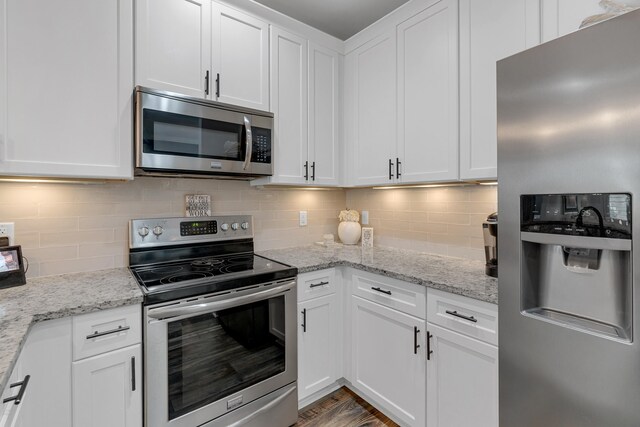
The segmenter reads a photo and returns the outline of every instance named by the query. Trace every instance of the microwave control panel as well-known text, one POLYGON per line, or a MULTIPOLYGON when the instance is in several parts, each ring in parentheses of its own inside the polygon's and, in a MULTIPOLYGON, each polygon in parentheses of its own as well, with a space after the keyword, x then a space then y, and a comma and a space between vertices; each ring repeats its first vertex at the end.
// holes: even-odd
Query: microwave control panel
POLYGON ((271 163, 271 130, 267 129, 252 127, 253 137, 253 150, 251 160, 254 163, 271 163))

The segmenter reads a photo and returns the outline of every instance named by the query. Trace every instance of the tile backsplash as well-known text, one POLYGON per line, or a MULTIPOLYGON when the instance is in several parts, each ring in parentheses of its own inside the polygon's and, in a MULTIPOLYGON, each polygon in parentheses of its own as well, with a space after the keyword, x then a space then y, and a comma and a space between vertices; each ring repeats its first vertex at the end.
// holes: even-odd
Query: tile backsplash
POLYGON ((346 205, 351 209, 369 211, 369 226, 374 227, 374 245, 391 246, 450 256, 484 260, 484 247, 482 231, 482 224, 490 213, 497 211, 497 186, 465 186, 426 188, 413 188, 382 190, 366 189, 348 190, 346 196, 346 205))
POLYGON ((213 214, 250 214, 254 216, 255 246, 257 250, 298 246, 322 240, 323 233, 334 233, 337 239, 338 212, 346 208, 369 211, 370 226, 374 227, 374 244, 398 247, 467 258, 483 259, 481 224, 488 214, 497 210, 496 188, 477 186, 383 190, 361 189, 318 191, 297 189, 255 188, 245 181, 137 177, 134 181, 99 184, 72 184, 0 182, 0 222, 14 222, 16 243, 21 245, 30 264, 28 276, 32 277, 126 266, 128 262, 128 221, 133 218, 183 216, 185 194, 210 194, 213 214), (308 211, 308 224, 305 228, 298 225, 300 209, 308 211))
POLYGON ((100 184, 0 183, 0 222, 15 222, 16 244, 22 245, 24 255, 30 263, 28 276, 32 277, 126 266, 128 262, 128 221, 133 218, 184 216, 185 194, 210 194, 213 215, 236 214, 250 214, 254 216, 255 246, 257 250, 302 245, 321 240, 324 233, 336 233, 339 211, 345 207, 345 190, 322 191, 254 188, 246 181, 158 178, 142 177, 130 182, 100 184), (305 228, 298 225, 299 210, 308 210, 308 224, 305 228))

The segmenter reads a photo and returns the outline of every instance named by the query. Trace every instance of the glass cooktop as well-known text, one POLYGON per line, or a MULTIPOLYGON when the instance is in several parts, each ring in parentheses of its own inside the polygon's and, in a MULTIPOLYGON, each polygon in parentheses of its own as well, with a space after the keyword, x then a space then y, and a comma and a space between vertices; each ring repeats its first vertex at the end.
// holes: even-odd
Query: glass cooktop
POLYGON ((241 277, 258 277, 292 269, 288 266, 251 253, 222 255, 167 262, 131 267, 131 271, 140 284, 149 292, 160 292, 178 287, 231 280, 241 277))

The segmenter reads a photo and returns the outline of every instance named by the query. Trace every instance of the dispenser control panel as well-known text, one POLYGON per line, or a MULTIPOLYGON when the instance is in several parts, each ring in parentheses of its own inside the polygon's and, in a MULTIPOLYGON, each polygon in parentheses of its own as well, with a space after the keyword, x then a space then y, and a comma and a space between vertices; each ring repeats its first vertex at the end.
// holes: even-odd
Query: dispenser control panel
POLYGON ((521 195, 521 231, 529 232, 623 239, 631 239, 632 224, 631 195, 626 193, 584 193, 580 194, 553 194, 521 195))

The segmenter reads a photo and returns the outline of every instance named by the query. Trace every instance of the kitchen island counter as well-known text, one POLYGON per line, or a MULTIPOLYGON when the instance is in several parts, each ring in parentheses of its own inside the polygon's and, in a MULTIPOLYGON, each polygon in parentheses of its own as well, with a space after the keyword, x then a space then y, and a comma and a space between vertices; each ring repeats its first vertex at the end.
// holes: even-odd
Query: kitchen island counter
POLYGON ((28 279, 26 285, 0 290, 0 390, 4 390, 25 340, 30 327, 37 322, 97 311, 121 306, 139 304, 143 301, 143 296, 136 281, 127 268, 120 268, 81 273, 77 273, 28 279))
POLYGON ((331 247, 317 245, 261 251, 257 254, 298 268, 299 274, 334 267, 345 266, 382 275, 409 282, 495 304, 498 304, 498 280, 484 274, 484 262, 424 253, 410 250, 386 247, 363 248, 359 245, 348 245, 336 244, 331 247))

